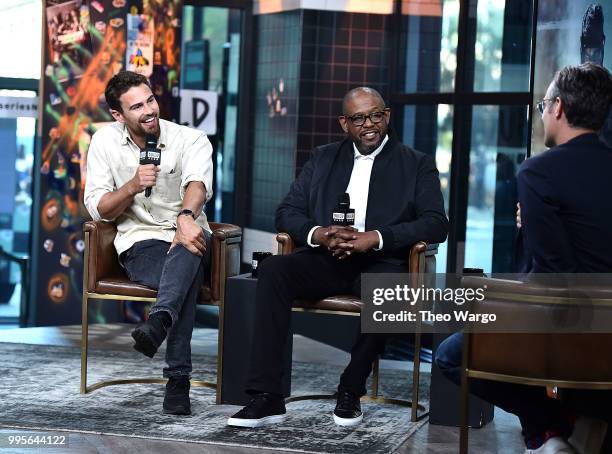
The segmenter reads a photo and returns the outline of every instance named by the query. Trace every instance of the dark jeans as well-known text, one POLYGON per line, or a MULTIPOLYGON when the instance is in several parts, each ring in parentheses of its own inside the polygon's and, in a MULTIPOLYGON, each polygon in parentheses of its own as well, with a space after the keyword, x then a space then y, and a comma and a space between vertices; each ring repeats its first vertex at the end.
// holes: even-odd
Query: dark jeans
MULTIPOLYGON (((292 302, 298 298, 317 299, 340 294, 360 295, 360 273, 406 273, 406 267, 398 264, 378 262, 370 255, 353 256, 348 259, 340 261, 332 257, 330 253, 322 248, 315 248, 285 256, 272 256, 263 261, 259 267, 256 300, 256 310, 249 376, 246 385, 247 392, 267 392, 282 395, 281 382, 285 344, 290 328, 292 302)), ((384 350, 386 336, 379 334, 360 334, 351 352, 351 360, 341 376, 339 388, 347 390, 359 396, 366 394, 365 383, 371 371, 373 359, 384 350)))
POLYGON ((136 243, 122 255, 122 261, 130 280, 154 289, 158 290, 157 300, 150 310, 150 314, 160 311, 166 311, 172 319, 172 325, 167 337, 166 360, 167 366, 163 371, 164 377, 190 375, 192 370, 191 357, 191 340, 195 317, 195 311, 199 290, 204 281, 204 272, 210 265, 210 237, 206 233, 207 251, 203 258, 191 253, 181 245, 177 245, 169 251, 170 243, 159 240, 147 240, 136 243))
MULTIPOLYGON (((549 398, 544 387, 515 384, 477 379, 469 379, 469 386, 470 392, 500 408, 517 416, 520 421, 525 439, 531 439, 552 430, 567 437, 571 434, 573 427, 569 416, 577 411, 583 414, 610 421, 610 392, 596 391, 568 390, 563 400, 549 398)), ((463 333, 455 333, 441 343, 436 353, 435 360, 444 375, 453 382, 460 386, 461 382, 461 372, 463 337, 463 333)))

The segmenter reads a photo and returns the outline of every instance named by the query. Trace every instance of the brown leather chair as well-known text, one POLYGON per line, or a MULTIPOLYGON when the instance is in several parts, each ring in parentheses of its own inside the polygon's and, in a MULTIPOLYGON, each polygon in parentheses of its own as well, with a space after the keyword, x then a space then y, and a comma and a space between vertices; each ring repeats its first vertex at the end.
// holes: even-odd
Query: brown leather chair
MULTIPOLYGON (((384 398, 378 396, 379 376, 379 362, 377 357, 373 365, 372 386, 370 396, 363 399, 377 402, 411 406, 411 420, 416 421, 424 417, 428 414, 423 406, 418 405, 421 338, 419 333, 415 333, 414 367, 412 385, 412 394, 413 402, 404 400, 384 398)), ((292 311, 333 314, 348 316, 360 316, 363 304, 358 297, 350 295, 336 295, 320 300, 295 300, 292 311)), ((424 242, 417 242, 410 250, 408 260, 408 270, 412 279, 418 279, 426 273, 435 273, 438 244, 428 244, 424 242)), ((286 255, 292 253, 295 247, 293 240, 287 233, 279 233, 276 238, 278 243, 278 255, 286 255)), ((288 402, 305 399, 322 398, 329 398, 334 397, 329 395, 315 395, 313 396, 292 396, 285 400, 288 402)), ((413 285, 418 286, 416 280, 413 285)))
MULTIPOLYGON (((479 332, 464 334, 461 393, 460 454, 468 453, 468 379, 474 378, 545 387, 549 389, 589 389, 593 390, 612 389, 612 364, 607 356, 600 353, 612 351, 612 333, 555 333, 479 332)), ((487 312, 501 313, 510 310, 517 311, 519 304, 522 319, 552 317, 554 312, 561 307, 576 303, 566 288, 525 282, 469 276, 462 279, 463 288, 486 288, 485 298, 480 307, 487 312)), ((587 296, 593 305, 612 306, 612 287, 589 287, 579 289, 581 298, 587 296)))
MULTIPOLYGON (((100 382, 87 386, 88 322, 88 299, 127 301, 155 302, 157 292, 145 286, 131 282, 127 277, 124 270, 119 264, 117 255, 113 242, 117 232, 115 223, 87 221, 84 225, 85 247, 83 285, 81 356, 81 373, 80 392, 84 394, 105 386, 130 383, 165 383, 166 379, 154 378, 125 378, 100 382)), ((239 274, 240 258, 241 229, 233 224, 211 223, 212 239, 210 278, 202 287, 199 299, 199 304, 213 305, 219 307, 219 326, 217 368, 217 383, 211 383, 195 380, 191 381, 193 386, 204 386, 216 389, 216 402, 221 403, 222 358, 223 344, 222 346, 223 308, 226 278, 239 274)))

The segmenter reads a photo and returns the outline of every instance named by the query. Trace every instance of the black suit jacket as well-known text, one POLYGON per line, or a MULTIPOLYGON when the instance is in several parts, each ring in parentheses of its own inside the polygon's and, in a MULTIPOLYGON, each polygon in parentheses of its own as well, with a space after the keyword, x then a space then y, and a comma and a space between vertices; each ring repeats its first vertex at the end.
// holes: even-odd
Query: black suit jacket
MULTIPOLYGON (((390 135, 389 140, 374 161, 369 186, 365 231, 379 230, 383 238, 383 250, 377 253, 379 257, 406 260, 409 247, 418 241, 438 243, 446 239, 448 227, 437 169, 431 157, 401 144, 390 135)), ((339 195, 347 190, 354 162, 353 142, 346 138, 344 141, 317 147, 276 211, 276 230, 289 233, 298 246, 307 245, 307 235, 314 225, 327 226, 331 224, 332 211, 336 207, 339 195)))
POLYGON ((597 134, 584 134, 528 160, 522 164, 518 174, 518 192, 521 209, 525 253, 532 257, 531 272, 541 272, 570 273, 612 272, 612 150, 598 139, 597 134))

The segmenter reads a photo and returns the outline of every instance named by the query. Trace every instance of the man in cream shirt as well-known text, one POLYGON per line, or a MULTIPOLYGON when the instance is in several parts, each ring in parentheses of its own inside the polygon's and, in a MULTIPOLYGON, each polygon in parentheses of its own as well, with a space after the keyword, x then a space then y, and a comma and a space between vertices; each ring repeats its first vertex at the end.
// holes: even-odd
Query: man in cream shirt
POLYGON ((133 331, 134 349, 152 358, 167 336, 166 363, 163 374, 168 379, 163 406, 164 414, 190 414, 189 381, 192 368, 190 347, 198 292, 209 264, 210 229, 202 209, 212 194, 212 145, 203 133, 159 118, 159 108, 146 77, 133 72, 121 71, 110 80, 105 91, 106 100, 115 122, 94 133, 88 152, 85 204, 93 220, 115 222, 118 230, 114 245, 130 280, 158 290, 158 298, 150 311, 148 320, 133 331), (161 155, 161 165, 140 165, 140 150, 145 148, 145 134, 155 135, 161 155), (145 196, 146 188, 151 188, 150 198, 145 196))

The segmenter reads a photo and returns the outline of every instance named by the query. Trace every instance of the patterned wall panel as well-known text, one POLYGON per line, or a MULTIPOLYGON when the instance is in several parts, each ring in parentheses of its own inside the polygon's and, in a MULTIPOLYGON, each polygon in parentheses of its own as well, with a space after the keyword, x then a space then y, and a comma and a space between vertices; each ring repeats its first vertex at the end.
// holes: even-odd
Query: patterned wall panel
POLYGON ((256 79, 254 84, 252 125, 254 133, 250 152, 252 157, 252 189, 250 195, 249 227, 274 232, 274 214, 279 200, 286 194, 294 174, 298 122, 299 74, 301 43, 301 11, 292 11, 274 14, 256 16, 257 41, 255 46, 256 64, 256 79))
POLYGON ((341 112, 341 101, 346 91, 359 86, 369 86, 378 90, 386 99, 389 89, 389 67, 391 35, 390 30, 390 15, 371 14, 305 10, 303 16, 302 64, 300 71, 300 112, 298 126, 298 138, 296 164, 296 175, 309 159, 312 147, 343 139, 343 134, 337 119, 341 112))
MULTIPOLYGON (((42 127, 41 182, 36 195, 40 201, 38 243, 32 252, 36 262, 37 292, 35 296, 35 324, 40 325, 79 323, 82 286, 83 247, 82 224, 88 215, 83 203, 83 191, 85 186, 87 149, 92 135, 101 123, 112 121, 104 102, 103 91, 109 79, 122 68, 135 69, 149 76, 161 107, 163 117, 171 119, 177 111, 180 40, 180 0, 71 0, 46 2, 46 42, 44 72, 42 127)), ((93 309, 96 321, 105 321, 104 314, 95 305, 93 309)))

